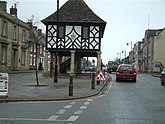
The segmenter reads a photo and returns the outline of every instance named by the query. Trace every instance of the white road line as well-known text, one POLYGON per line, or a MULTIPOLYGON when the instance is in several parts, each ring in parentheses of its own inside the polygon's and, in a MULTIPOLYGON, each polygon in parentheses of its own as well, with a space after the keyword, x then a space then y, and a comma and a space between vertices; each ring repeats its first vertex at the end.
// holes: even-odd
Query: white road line
POLYGON ((73 113, 79 115, 83 112, 83 111, 84 110, 78 110, 73 113))
POLYGON ((0 118, 0 120, 5 121, 48 121, 48 119, 38 119, 24 118, 0 118))
POLYGON ((64 106, 64 108, 68 109, 72 107, 72 105, 68 105, 64 106))
POLYGON ((89 99, 86 101, 91 102, 93 101, 93 99, 89 99))
POLYGON ((75 102, 72 102, 68 104, 73 105, 77 103, 75 102))
POLYGON ((89 102, 84 102, 83 106, 84 105, 89 105, 91 103, 89 102))
POLYGON ((66 121, 76 121, 77 120, 79 116, 70 116, 70 118, 66 121))
POLYGON ((58 114, 63 114, 66 110, 67 109, 62 109, 57 112, 55 113, 58 114))
POLYGON ((54 115, 53 115, 46 120, 50 121, 54 121, 60 116, 54 115))
POLYGON ((83 110, 88 108, 86 107, 88 106, 81 106, 80 109, 84 109, 83 110))

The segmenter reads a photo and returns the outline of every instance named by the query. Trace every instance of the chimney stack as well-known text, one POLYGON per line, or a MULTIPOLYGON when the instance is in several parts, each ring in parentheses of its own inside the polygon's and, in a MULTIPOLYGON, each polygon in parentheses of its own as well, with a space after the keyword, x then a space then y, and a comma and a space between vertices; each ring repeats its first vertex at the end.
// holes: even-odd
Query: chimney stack
POLYGON ((0 1, 0 9, 5 10, 3 11, 7 11, 7 2, 5 1, 0 1))
POLYGON ((16 3, 15 3, 13 8, 13 5, 10 9, 10 14, 13 16, 17 17, 17 12, 16 3))

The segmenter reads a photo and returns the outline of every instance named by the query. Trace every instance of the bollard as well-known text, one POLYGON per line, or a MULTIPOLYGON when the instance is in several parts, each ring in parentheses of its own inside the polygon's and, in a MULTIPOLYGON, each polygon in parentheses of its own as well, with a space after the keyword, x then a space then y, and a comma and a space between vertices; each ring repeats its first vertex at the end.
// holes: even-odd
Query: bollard
POLYGON ((92 73, 92 78, 91 85, 91 89, 95 89, 95 73, 92 73))
POLYGON ((73 75, 70 75, 69 90, 69 96, 73 96, 73 75))

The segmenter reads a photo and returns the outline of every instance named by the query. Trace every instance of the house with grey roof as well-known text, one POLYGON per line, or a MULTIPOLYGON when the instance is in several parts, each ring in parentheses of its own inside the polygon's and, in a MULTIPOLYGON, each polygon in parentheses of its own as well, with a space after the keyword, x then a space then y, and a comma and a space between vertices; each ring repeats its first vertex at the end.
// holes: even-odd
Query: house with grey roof
MULTIPOLYGON (((57 11, 42 20, 42 23, 46 25, 46 49, 50 52, 55 55, 58 55, 58 59, 64 56, 70 56, 71 58, 70 62, 71 64, 69 67, 64 66, 65 68, 63 69, 67 70, 67 68, 68 68, 75 73, 79 72, 80 66, 80 62, 81 58, 86 57, 97 57, 97 70, 101 70, 101 39, 103 38, 104 32, 106 26, 106 22, 95 14, 88 6, 85 2, 84 0, 68 0, 65 4, 60 7, 57 11)), ((62 71, 62 67, 60 65, 63 63, 60 63, 61 60, 59 59, 59 66, 58 64, 59 71, 62 71)))

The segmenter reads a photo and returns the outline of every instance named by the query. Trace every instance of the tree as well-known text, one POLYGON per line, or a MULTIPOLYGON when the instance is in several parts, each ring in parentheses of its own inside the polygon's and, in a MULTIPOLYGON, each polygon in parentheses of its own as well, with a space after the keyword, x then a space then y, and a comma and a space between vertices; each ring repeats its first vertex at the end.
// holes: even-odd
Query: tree
POLYGON ((38 53, 37 55, 38 49, 39 41, 43 39, 44 39, 44 35, 39 31, 37 30, 37 26, 34 26, 33 28, 33 24, 31 21, 31 26, 32 24, 30 31, 30 39, 29 37, 30 41, 28 42, 32 42, 28 44, 34 45, 36 50, 35 55, 35 63, 36 77, 37 86, 39 86, 38 71, 38 67, 37 69, 38 65, 38 53))

